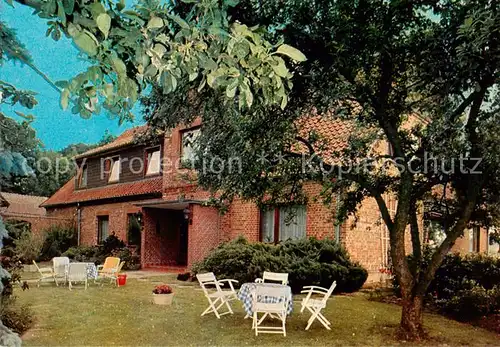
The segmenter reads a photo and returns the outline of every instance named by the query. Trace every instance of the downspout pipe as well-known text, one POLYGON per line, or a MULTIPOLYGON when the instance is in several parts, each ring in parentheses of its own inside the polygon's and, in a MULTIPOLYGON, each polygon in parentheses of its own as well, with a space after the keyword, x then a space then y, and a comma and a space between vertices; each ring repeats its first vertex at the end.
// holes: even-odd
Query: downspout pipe
POLYGON ((81 210, 80 205, 81 204, 77 203, 77 245, 80 246, 81 230, 81 210))
POLYGON ((340 202, 341 196, 340 192, 337 193, 336 204, 336 218, 334 226, 335 232, 335 241, 338 243, 340 243, 340 236, 341 226, 339 222, 338 224, 338 215, 340 208, 340 202))

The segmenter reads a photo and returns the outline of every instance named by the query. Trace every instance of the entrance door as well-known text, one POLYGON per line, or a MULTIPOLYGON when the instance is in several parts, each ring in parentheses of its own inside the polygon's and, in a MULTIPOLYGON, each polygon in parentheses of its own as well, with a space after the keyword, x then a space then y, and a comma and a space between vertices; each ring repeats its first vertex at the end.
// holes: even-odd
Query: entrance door
POLYGON ((184 217, 183 213, 181 212, 179 217, 180 221, 179 236, 179 254, 178 259, 177 261, 179 265, 187 265, 188 245, 188 222, 184 217))

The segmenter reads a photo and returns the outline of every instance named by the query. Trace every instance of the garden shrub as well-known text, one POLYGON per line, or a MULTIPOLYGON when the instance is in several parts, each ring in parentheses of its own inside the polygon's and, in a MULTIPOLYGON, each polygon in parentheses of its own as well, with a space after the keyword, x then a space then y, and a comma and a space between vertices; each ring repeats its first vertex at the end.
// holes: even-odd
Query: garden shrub
POLYGON ((38 259, 41 253, 42 247, 44 243, 44 236, 40 234, 34 234, 28 231, 24 231, 18 239, 14 240, 14 251, 17 256, 26 264, 32 263, 32 261, 38 259))
POLYGON ((34 325, 34 314, 30 306, 26 305, 22 305, 18 303, 15 297, 11 296, 11 297, 2 299, 2 304, 0 308, 0 319, 4 325, 17 334, 21 335, 34 325))
POLYGON ((238 280, 240 284, 247 282, 252 282, 257 278, 262 277, 264 271, 285 272, 289 274, 289 283, 294 293, 300 292, 303 286, 310 285, 317 285, 328 288, 333 281, 337 281, 336 291, 343 292, 352 292, 360 289, 367 277, 367 271, 350 260, 348 253, 339 244, 332 240, 318 240, 313 238, 283 242, 277 245, 272 245, 261 243, 250 243, 241 237, 233 241, 222 244, 216 248, 202 261, 193 266, 193 273, 211 271, 221 278, 232 278, 238 280))
POLYGON ((136 270, 140 268, 140 257, 137 255, 132 253, 129 248, 126 247, 125 243, 114 235, 110 235, 101 245, 71 247, 61 255, 65 256, 75 261, 82 262, 91 262, 97 264, 103 264, 106 258, 110 256, 114 256, 118 257, 125 262, 123 269, 126 270, 136 270))
POLYGON ((54 225, 43 231, 46 235, 44 244, 43 245, 40 258, 42 260, 48 260, 59 256, 70 248, 77 245, 77 231, 72 227, 67 227, 59 225, 54 225))
MULTIPOLYGON (((463 255, 455 253, 446 255, 427 291, 427 300, 435 304, 440 311, 463 321, 472 320, 479 317, 500 312, 500 258, 478 253, 463 255)), ((423 267, 430 262, 430 252, 426 249, 422 262, 423 267)), ((408 257, 410 269, 414 270, 416 263, 413 256, 408 257)), ((399 296, 399 287, 395 278, 393 280, 395 292, 399 296)))
POLYGON ((2 277, 2 283, 4 286, 0 296, 0 319, 6 327, 21 335, 33 325, 34 319, 34 314, 29 306, 18 304, 15 296, 13 296, 13 285, 21 283, 21 272, 24 270, 21 262, 17 256, 2 256, 0 258, 2 268, 9 272, 10 276, 2 277))

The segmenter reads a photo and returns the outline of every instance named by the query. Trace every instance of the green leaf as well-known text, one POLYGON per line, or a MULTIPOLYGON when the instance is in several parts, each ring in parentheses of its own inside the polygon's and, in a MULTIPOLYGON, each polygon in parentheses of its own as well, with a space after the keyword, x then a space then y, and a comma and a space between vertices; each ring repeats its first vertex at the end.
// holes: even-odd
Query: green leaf
POLYGON ((237 88, 239 84, 239 80, 237 79, 233 79, 231 83, 229 85, 226 90, 226 94, 228 98, 234 98, 236 93, 237 88))
POLYGON ((302 62, 307 60, 306 56, 301 52, 297 49, 293 47, 286 44, 282 44, 284 45, 279 46, 276 52, 277 53, 286 55, 292 59, 296 61, 302 62))
POLYGON ((57 2, 58 11, 57 9, 57 11, 58 17, 63 25, 64 26, 66 26, 66 14, 63 6, 61 1, 59 0, 57 2))
POLYGON ((55 84, 57 86, 60 88, 64 89, 69 87, 69 85, 68 81, 62 80, 60 81, 56 81, 55 84))
POLYGON ((75 43, 80 49, 81 50, 86 53, 90 56, 94 56, 97 54, 98 48, 93 38, 86 33, 82 32, 73 37, 73 39, 75 43))
POLYGON ((105 36, 105 38, 107 38, 111 27, 111 17, 106 13, 102 13, 97 17, 96 22, 99 29, 105 36))
POLYGON ((173 19, 182 29, 190 29, 190 27, 188 23, 178 16, 176 15, 169 15, 169 18, 173 19))
POLYGON ((116 58, 111 58, 111 60, 113 67, 114 71, 120 76, 125 75, 126 73, 126 67, 123 61, 119 58, 115 57, 116 58))
POLYGON ((277 62, 279 63, 276 65, 271 65, 273 70, 278 76, 283 77, 287 77, 289 71, 288 70, 284 62, 280 57, 277 62))
POLYGON ((68 89, 63 89, 61 93, 60 100, 60 104, 63 110, 66 110, 68 106, 69 102, 69 99, 70 93, 68 89))
POLYGON ((147 25, 147 28, 150 29, 162 28, 164 25, 164 20, 158 17, 151 17, 147 25))
POLYGON ((195 3, 199 2, 199 0, 180 0, 184 3, 195 3))
POLYGON ((288 102, 288 98, 286 94, 284 95, 283 95, 281 104, 280 106, 282 110, 285 109, 286 106, 288 102))
POLYGON ((105 13, 106 13, 106 10, 102 3, 98 1, 97 1, 88 6, 92 14, 93 18, 97 18, 100 14, 105 13))
POLYGON ((230 7, 234 7, 239 4, 240 1, 238 0, 224 0, 224 4, 230 7))
POLYGON ((62 1, 64 8, 65 11, 68 15, 72 14, 74 10, 75 0, 62 0, 62 1))

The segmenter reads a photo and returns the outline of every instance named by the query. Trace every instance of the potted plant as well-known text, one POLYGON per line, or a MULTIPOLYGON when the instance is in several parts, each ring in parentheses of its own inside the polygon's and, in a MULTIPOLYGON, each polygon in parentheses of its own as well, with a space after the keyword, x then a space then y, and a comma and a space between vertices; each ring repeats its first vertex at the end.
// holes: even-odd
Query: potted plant
POLYGON ((155 304, 162 305, 171 305, 173 298, 174 295, 172 289, 169 285, 163 284, 161 285, 157 285, 152 292, 153 294, 153 301, 155 304))

